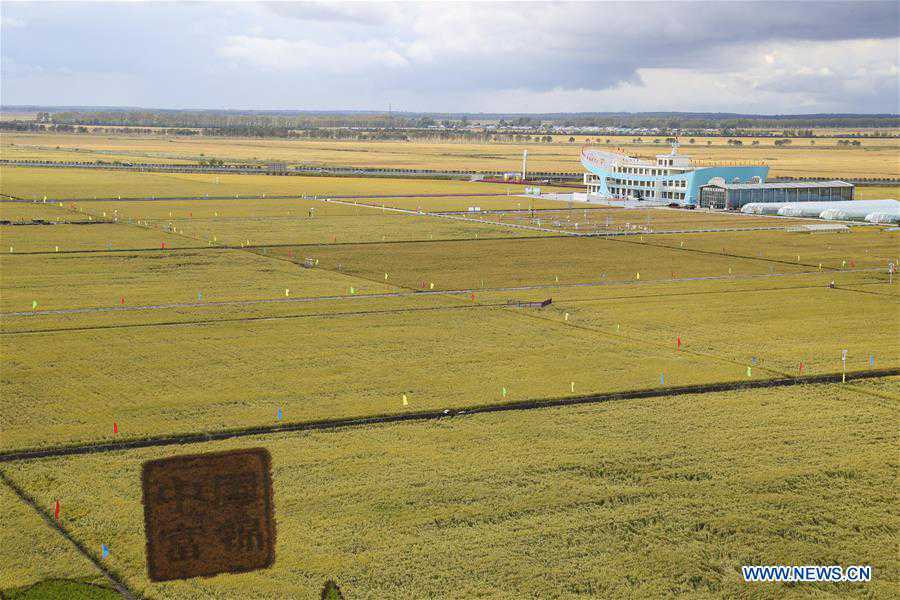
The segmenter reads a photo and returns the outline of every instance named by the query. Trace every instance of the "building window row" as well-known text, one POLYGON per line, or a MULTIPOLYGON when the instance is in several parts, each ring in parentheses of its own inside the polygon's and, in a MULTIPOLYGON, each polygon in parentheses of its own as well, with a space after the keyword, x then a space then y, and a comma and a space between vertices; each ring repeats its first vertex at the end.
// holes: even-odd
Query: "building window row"
POLYGON ((669 174, 669 169, 642 167, 614 167, 613 172, 621 174, 643 175, 656 176, 661 176, 669 174))

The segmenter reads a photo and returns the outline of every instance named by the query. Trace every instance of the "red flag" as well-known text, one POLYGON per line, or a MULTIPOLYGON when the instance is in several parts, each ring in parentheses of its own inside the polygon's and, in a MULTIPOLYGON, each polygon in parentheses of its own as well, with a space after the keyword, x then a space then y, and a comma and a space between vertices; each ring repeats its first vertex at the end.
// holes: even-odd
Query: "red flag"
POLYGON ((59 520, 60 512, 60 504, 58 498, 55 503, 55 517, 57 521, 59 520))
POLYGON ((804 366, 802 361, 801 363, 800 361, 799 367, 799 371, 800 375, 802 375, 804 366))
POLYGON ((124 297, 121 297, 120 302, 123 306, 125 304, 125 300, 124 297))
POLYGON ((117 422, 114 422, 114 433, 116 434, 118 433, 118 429, 117 422))
POLYGON ((677 349, 680 350, 681 344, 681 340, 680 336, 681 335, 677 336, 677 349))

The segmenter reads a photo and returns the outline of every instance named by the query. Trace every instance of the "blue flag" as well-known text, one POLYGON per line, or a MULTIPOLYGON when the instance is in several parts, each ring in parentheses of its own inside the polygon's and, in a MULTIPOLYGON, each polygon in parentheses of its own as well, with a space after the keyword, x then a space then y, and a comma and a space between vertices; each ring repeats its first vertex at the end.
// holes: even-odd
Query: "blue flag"
POLYGON ((108 556, 109 552, 108 548, 105 544, 101 544, 101 552, 102 556, 100 556, 104 559, 108 556))

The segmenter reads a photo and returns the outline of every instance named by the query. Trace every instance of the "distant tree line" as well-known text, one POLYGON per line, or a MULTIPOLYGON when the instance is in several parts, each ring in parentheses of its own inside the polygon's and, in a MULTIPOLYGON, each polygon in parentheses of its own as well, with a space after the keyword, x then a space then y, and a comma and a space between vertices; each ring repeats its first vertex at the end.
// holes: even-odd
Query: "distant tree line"
POLYGON ((737 135, 727 132, 757 128, 777 128, 789 137, 810 137, 814 128, 900 128, 900 115, 738 115, 707 113, 617 113, 556 114, 521 116, 495 115, 461 115, 441 117, 433 114, 353 113, 286 113, 269 112, 150 110, 111 109, 51 112, 43 111, 37 115, 39 122, 60 124, 190 128, 262 128, 268 130, 327 128, 429 128, 439 124, 448 129, 469 127, 472 120, 493 120, 501 127, 536 127, 544 125, 568 127, 612 127, 681 130, 719 129, 726 135, 737 135))
MULTIPOLYGON (((84 109, 53 112, 41 110, 33 121, 0 121, 0 131, 43 131, 67 133, 114 133, 136 135, 156 135, 367 140, 446 140, 476 142, 552 142, 551 133, 570 135, 564 128, 603 127, 622 129, 653 129, 649 135, 726 136, 730 145, 741 145, 739 137, 816 138, 813 128, 854 128, 861 132, 839 135, 844 138, 869 137, 898 137, 884 128, 900 128, 900 118, 896 115, 795 115, 775 116, 729 115, 709 113, 598 113, 530 115, 457 115, 372 113, 350 112, 201 111, 121 109, 84 109), (490 120, 494 127, 484 127, 483 122, 490 120)), ((643 137, 634 137, 634 143, 643 143, 643 137)))

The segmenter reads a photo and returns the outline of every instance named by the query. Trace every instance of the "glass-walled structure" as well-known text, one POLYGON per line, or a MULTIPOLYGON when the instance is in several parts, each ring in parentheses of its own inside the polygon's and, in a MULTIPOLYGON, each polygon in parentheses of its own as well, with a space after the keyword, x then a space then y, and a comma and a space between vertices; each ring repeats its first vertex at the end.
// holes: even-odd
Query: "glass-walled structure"
POLYGON ((711 184, 701 186, 699 202, 701 207, 730 210, 737 210, 749 203, 798 202, 821 202, 854 200, 854 185, 841 181, 822 182, 773 183, 711 184))

